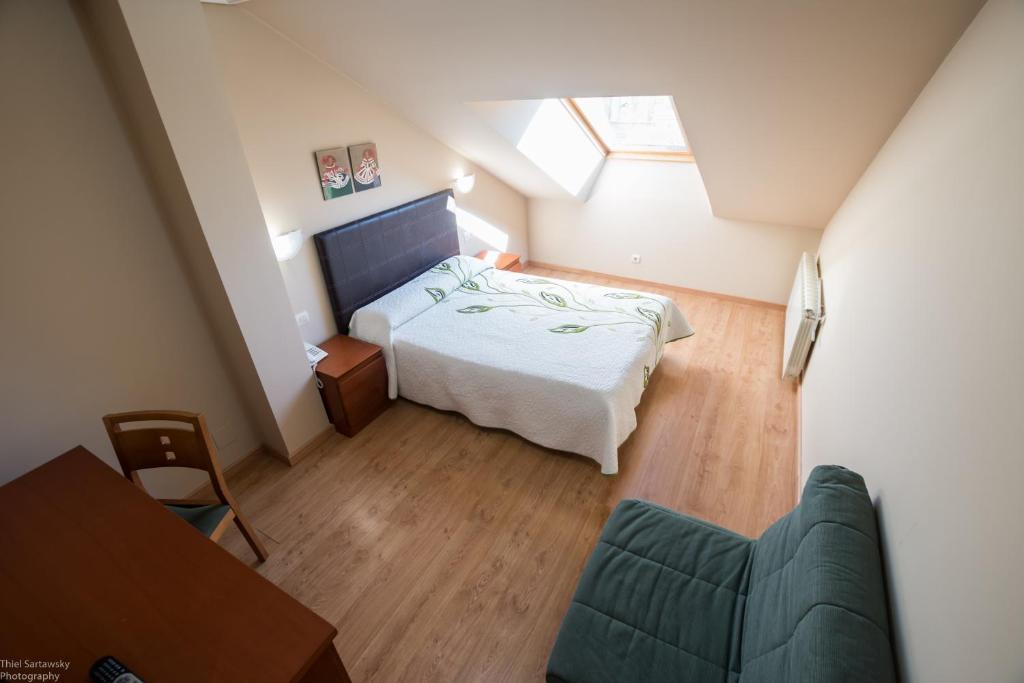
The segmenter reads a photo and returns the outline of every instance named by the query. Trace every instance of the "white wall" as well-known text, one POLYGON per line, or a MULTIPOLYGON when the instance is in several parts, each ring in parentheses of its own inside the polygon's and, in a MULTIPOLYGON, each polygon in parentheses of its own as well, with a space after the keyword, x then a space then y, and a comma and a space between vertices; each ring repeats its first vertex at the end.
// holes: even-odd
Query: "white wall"
MULTIPOLYGON (((233 116, 222 82, 201 4, 193 0, 121 0, 106 3, 82 3, 99 33, 101 45, 113 41, 130 42, 144 75, 146 93, 124 91, 126 98, 150 97, 159 116, 148 124, 144 136, 166 139, 183 183, 183 193, 160 186, 162 198, 185 202, 196 220, 184 224, 176 220, 174 225, 185 243, 202 245, 214 268, 218 286, 226 296, 232 316, 271 414, 269 422, 260 421, 268 447, 290 458, 330 428, 304 352, 233 116)), ((139 145, 153 164, 151 144, 139 145)), ((114 62, 110 70, 115 73, 123 66, 114 62)), ((158 154, 158 166, 167 156, 158 154)))
MULTIPOLYGON (((458 205, 508 235, 508 250, 527 255, 526 202, 523 196, 396 115, 350 79, 319 60, 239 7, 205 6, 206 15, 260 202, 272 233, 278 234, 301 228, 307 238, 301 254, 281 266, 294 311, 308 310, 312 322, 300 329, 305 339, 315 344, 337 333, 313 242, 309 238, 312 234, 449 187, 454 176, 473 171, 478 176, 473 193, 458 196, 458 205), (367 142, 376 142, 382 169, 382 187, 327 201, 322 198, 314 156, 316 150, 367 142)), ((472 238, 464 240, 463 250, 471 254, 489 245, 472 238)))
POLYGON ((1024 583, 1021 579, 1024 545, 1024 304, 1024 8, 1020 0, 990 0, 962 37, 826 229, 821 247, 827 321, 811 358, 803 389, 803 477, 818 463, 839 463, 861 472, 878 504, 904 681, 1024 681, 1024 583))
POLYGON ((800 253, 816 250, 821 233, 817 230, 725 219, 714 217, 696 163, 671 163, 612 159, 606 162, 587 201, 532 199, 529 203, 530 246, 533 260, 777 303, 786 303, 800 253), (638 266, 629 261, 633 253, 642 255, 638 266))
MULTIPOLYGON (((107 412, 160 408, 191 410, 205 414, 226 466, 253 450, 260 441, 228 376, 149 188, 78 24, 67 2, 3 3, 0 7, 0 81, 8 94, 0 110, 0 130, 5 131, 4 160, 0 167, 0 220, 3 263, 0 267, 0 483, 11 479, 80 443, 117 466, 100 418, 107 412)), ((179 495, 190 491, 200 479, 171 476, 155 480, 157 493, 179 495)))

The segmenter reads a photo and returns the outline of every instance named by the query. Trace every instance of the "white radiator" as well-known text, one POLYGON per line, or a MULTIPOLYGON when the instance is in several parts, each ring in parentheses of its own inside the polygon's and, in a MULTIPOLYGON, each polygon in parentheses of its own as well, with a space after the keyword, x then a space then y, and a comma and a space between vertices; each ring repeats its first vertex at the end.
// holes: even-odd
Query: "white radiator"
POLYGON ((783 378, 798 378, 803 369, 821 317, 821 284, 814 257, 805 252, 801 258, 786 310, 784 346, 783 351, 783 378))

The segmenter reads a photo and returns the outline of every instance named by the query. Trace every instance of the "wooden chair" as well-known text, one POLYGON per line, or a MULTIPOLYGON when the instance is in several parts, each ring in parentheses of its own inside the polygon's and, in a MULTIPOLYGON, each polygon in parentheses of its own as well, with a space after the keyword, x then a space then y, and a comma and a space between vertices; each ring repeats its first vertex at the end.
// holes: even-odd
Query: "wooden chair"
POLYGON ((160 500, 166 507, 211 539, 215 541, 222 535, 230 522, 234 522, 261 562, 267 560, 268 554, 249 522, 243 517, 236 502, 228 489, 216 456, 216 450, 202 414, 177 411, 135 411, 108 415, 102 417, 124 475, 140 488, 145 489, 138 474, 140 470, 168 467, 181 467, 202 470, 208 474, 217 500, 160 500), (173 427, 152 427, 122 430, 121 424, 152 421, 180 423, 190 425, 192 430, 173 427))

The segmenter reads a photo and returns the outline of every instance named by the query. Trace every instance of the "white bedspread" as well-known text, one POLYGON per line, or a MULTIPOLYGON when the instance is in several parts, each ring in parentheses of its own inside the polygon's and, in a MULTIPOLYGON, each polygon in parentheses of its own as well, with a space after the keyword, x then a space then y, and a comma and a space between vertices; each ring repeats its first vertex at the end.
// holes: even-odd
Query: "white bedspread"
POLYGON ((694 332, 673 302, 662 296, 496 270, 479 260, 461 255, 448 260, 353 314, 349 334, 381 346, 387 363, 391 398, 400 396, 441 409, 458 411, 479 425, 508 429, 540 445, 585 455, 597 461, 606 475, 618 472, 617 448, 636 427, 635 409, 667 342, 690 336, 694 332))

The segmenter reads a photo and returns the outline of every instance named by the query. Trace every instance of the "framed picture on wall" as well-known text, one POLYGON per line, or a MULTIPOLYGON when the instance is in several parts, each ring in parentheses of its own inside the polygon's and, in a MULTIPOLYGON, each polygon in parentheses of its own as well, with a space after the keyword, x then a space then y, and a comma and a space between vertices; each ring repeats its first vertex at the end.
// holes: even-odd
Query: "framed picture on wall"
POLYGON ((348 160, 348 155, 346 147, 339 147, 315 152, 316 159, 320 177, 320 182, 324 200, 332 199, 354 193, 351 169, 348 160))
POLYGON ((381 172, 376 145, 371 143, 349 146, 348 152, 354 179, 355 191, 363 191, 381 186, 381 172))

